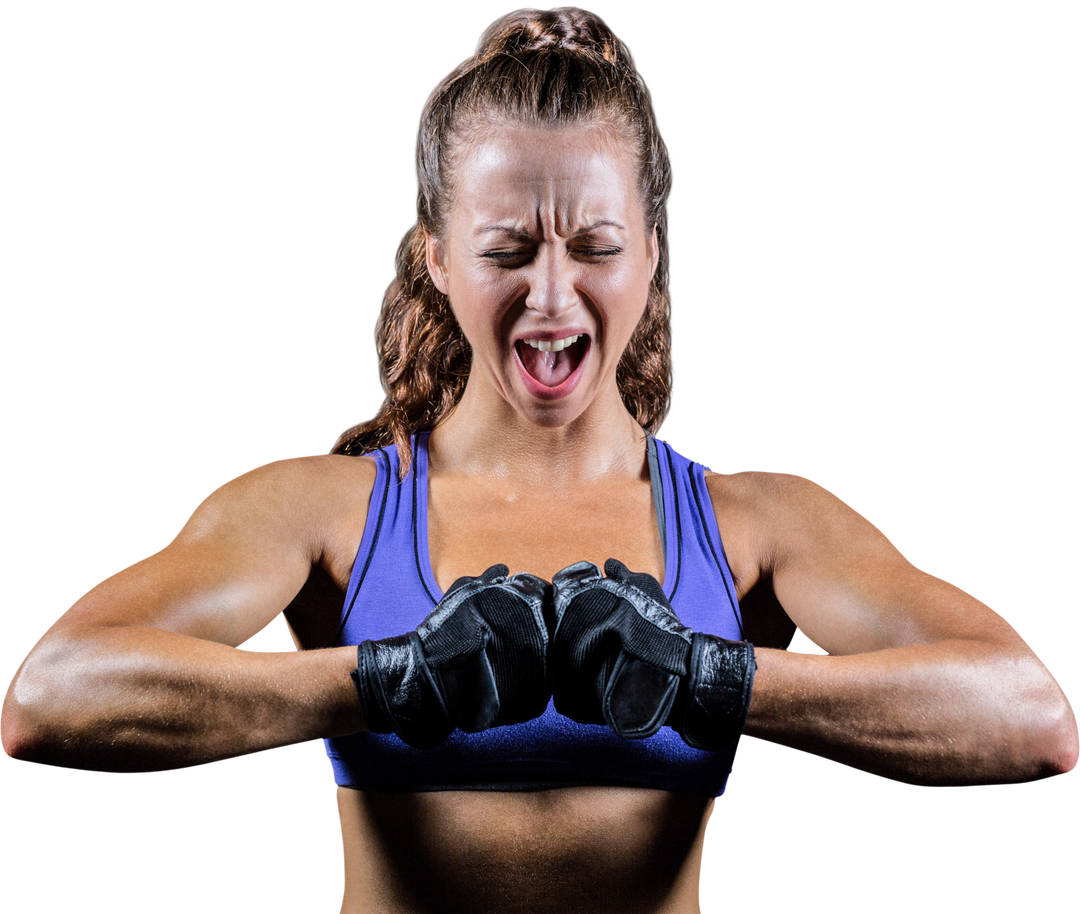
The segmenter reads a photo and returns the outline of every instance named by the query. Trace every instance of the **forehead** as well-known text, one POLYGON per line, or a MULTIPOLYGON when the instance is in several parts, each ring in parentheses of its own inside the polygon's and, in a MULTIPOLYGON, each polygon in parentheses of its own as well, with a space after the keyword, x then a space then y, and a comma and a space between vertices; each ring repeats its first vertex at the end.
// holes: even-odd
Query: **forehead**
POLYGON ((459 146, 454 155, 450 223, 512 220, 526 224, 552 219, 561 224, 596 218, 643 219, 638 182, 637 156, 629 142, 614 129, 593 125, 561 126, 529 126, 503 123, 475 131, 473 137, 459 146))

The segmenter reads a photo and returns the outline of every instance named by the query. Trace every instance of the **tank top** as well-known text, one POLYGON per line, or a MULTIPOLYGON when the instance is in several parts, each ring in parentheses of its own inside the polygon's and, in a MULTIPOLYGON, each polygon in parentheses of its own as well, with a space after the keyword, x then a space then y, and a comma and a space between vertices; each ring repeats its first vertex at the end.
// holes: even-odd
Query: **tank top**
MULTIPOLYGON (((455 730, 440 746, 415 750, 394 734, 360 733, 324 740, 338 785, 357 789, 387 791, 492 790, 517 791, 588 785, 632 786, 718 795, 724 790, 736 747, 714 753, 691 748, 668 726, 646 740, 621 740, 604 725, 579 724, 557 713, 550 701, 545 713, 534 720, 471 734, 455 730)), ((398 479, 398 455, 393 446, 372 452, 377 469, 366 525, 351 575, 335 646, 400 635, 416 628, 443 596, 430 565, 427 535, 427 432, 413 438, 413 462, 405 479, 398 479)), ((665 553, 664 592, 684 626, 733 640, 743 640, 741 618, 732 579, 705 484, 705 468, 680 456, 667 443, 649 438, 649 462, 658 522, 665 553)))

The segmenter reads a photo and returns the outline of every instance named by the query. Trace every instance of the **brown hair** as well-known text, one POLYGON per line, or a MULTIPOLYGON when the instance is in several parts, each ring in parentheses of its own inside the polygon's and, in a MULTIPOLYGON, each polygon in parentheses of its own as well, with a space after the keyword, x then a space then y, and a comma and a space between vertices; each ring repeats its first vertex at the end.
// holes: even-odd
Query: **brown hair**
POLYGON ((532 125, 610 124, 633 144, 639 159, 639 177, 647 231, 657 226, 660 258, 649 291, 647 307, 619 363, 615 377, 625 406, 644 428, 655 433, 667 412, 671 385, 666 202, 671 186, 670 163, 653 114, 650 95, 627 49, 598 16, 574 7, 548 11, 520 10, 495 21, 482 35, 475 55, 456 68, 430 95, 422 114, 416 149, 418 181, 417 222, 401 241, 396 258, 396 277, 386 291, 376 329, 381 381, 387 397, 375 417, 342 433, 331 452, 359 455, 393 443, 398 447, 403 477, 411 461, 410 436, 418 430, 434 428, 461 399, 471 366, 471 349, 454 316, 448 298, 436 288, 427 271, 425 232, 438 236, 444 228, 450 201, 451 154, 478 127, 505 120, 532 125))

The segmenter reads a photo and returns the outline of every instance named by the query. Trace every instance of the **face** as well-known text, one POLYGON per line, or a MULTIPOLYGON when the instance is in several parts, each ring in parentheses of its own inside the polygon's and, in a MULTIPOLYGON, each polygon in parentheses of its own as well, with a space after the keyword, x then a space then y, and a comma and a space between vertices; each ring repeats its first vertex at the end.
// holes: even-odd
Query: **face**
POLYGON ((446 294, 474 353, 469 387, 496 394, 533 423, 550 426, 567 424, 595 404, 621 408, 614 377, 617 364, 646 306, 650 282, 659 257, 654 227, 645 227, 635 155, 628 143, 612 131, 590 126, 551 128, 504 125, 485 130, 482 138, 459 150, 452 176, 452 203, 443 234, 428 239, 428 266, 436 286, 446 294))

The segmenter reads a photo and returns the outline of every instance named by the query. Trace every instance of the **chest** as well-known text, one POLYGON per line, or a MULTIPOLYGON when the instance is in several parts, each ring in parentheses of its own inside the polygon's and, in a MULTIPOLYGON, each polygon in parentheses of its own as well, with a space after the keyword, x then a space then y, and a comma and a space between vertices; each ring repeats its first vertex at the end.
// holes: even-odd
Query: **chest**
MULTIPOLYGON (((650 480, 646 474, 642 479, 614 482, 599 488, 538 494, 516 493, 494 486, 465 486, 429 477, 426 523, 419 528, 417 547, 426 541, 432 574, 444 593, 462 575, 478 576, 491 565, 506 564, 512 574, 524 571, 550 581, 559 570, 584 559, 600 567, 612 556, 636 572, 645 572, 665 584, 665 557, 650 480)), ((340 624, 342 607, 367 517, 366 509, 344 512, 325 544, 323 566, 313 566, 311 578, 284 613, 295 640, 301 648, 330 647, 340 624)), ((738 508, 740 502, 723 496, 713 500, 748 639, 759 646, 786 647, 796 630, 771 592, 769 579, 758 577, 752 512, 738 508)))
POLYGON ((634 570, 647 572, 662 581, 664 572, 664 550, 649 478, 610 480, 571 488, 555 485, 525 489, 499 485, 475 486, 464 480, 442 480, 434 476, 428 485, 427 540, 432 572, 443 591, 462 574, 476 575, 495 563, 506 564, 512 572, 527 571, 548 580, 560 569, 583 559, 601 566, 607 558, 615 557, 634 570))

